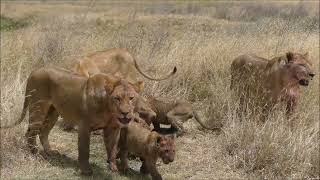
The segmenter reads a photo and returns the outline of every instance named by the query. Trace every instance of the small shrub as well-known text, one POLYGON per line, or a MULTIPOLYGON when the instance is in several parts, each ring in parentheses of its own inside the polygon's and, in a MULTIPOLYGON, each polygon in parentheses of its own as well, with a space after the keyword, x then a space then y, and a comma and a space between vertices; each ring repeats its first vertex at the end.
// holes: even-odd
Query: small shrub
POLYGON ((0 26, 1 24, 0 29, 0 31, 6 31, 13 30, 17 29, 22 28, 28 25, 29 23, 27 19, 26 17, 26 19, 22 19, 18 20, 4 16, 1 15, 0 18, 0 23, 1 21, 0 26))

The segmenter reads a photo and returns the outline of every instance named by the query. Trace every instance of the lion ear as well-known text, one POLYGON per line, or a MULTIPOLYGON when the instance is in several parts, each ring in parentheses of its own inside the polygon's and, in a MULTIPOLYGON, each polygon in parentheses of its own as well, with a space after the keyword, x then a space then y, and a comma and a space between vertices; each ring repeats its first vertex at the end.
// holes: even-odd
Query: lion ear
POLYGON ((309 55, 309 52, 307 52, 303 55, 304 57, 304 58, 308 59, 309 55))
POLYGON ((120 79, 116 77, 109 75, 105 74, 104 76, 105 82, 104 80, 105 88, 110 94, 113 90, 117 85, 120 81, 120 79))
POLYGON ((289 52, 286 53, 287 61, 289 63, 293 61, 293 53, 289 51, 289 52))
POLYGON ((137 83, 133 84, 133 86, 137 93, 139 93, 143 91, 144 89, 144 82, 142 81, 138 81, 137 83))

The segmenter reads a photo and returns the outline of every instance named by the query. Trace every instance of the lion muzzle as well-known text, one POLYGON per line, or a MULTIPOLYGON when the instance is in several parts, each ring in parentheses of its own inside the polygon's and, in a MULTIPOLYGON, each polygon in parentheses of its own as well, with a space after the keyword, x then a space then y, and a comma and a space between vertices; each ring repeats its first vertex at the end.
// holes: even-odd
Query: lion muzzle
POLYGON ((123 113, 123 111, 119 117, 118 115, 118 121, 122 124, 120 125, 125 125, 125 126, 129 124, 132 119, 133 121, 133 118, 131 114, 132 113, 127 112, 123 113))
POLYGON ((166 164, 168 164, 174 161, 174 158, 170 158, 172 157, 163 159, 163 163, 166 164))

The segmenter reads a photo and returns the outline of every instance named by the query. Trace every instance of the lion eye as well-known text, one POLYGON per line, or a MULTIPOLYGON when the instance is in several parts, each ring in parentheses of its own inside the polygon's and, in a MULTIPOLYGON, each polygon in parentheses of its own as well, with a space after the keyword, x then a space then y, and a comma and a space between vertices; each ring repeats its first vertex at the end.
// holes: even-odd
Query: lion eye
POLYGON ((120 101, 120 98, 118 97, 114 97, 115 102, 116 101, 120 101))
POLYGON ((134 99, 134 97, 129 97, 130 101, 134 99))

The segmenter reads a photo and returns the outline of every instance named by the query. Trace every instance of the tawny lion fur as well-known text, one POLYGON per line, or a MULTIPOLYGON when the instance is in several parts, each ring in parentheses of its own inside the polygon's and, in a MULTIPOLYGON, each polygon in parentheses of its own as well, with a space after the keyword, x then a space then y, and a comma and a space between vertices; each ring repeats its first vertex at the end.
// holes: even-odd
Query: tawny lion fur
POLYGON ((308 53, 303 54, 288 52, 285 56, 277 57, 270 60, 253 55, 242 55, 234 59, 231 66, 231 89, 235 90, 238 97, 240 97, 240 107, 243 108, 246 104, 251 103, 252 108, 262 108, 263 115, 266 115, 277 103, 281 102, 285 104, 287 115, 290 115, 296 108, 300 93, 300 86, 307 86, 312 78, 315 74, 311 69, 312 64, 309 60, 308 53))
MULTIPOLYGON (((173 71, 167 75, 163 77, 157 78, 149 77, 151 76, 145 74, 138 65, 136 59, 125 49, 118 48, 109 49, 104 51, 99 51, 92 54, 84 57, 78 60, 74 66, 73 71, 78 74, 83 76, 88 77, 100 72, 105 73, 109 73, 125 79, 130 83, 134 83, 138 82, 140 74, 147 79, 154 80, 158 81, 167 79, 176 73, 177 69, 174 67, 173 71)), ((70 130, 74 128, 71 124, 64 122, 63 126, 64 130, 70 130)))
POLYGON ((128 153, 130 152, 140 157, 142 161, 142 165, 139 171, 144 174, 151 174, 153 180, 162 180, 162 178, 156 167, 156 163, 159 157, 164 162, 162 163, 167 164, 174 161, 175 151, 175 147, 174 136, 170 135, 169 136, 161 135, 156 132, 152 131, 149 129, 145 128, 139 123, 132 121, 126 129, 122 129, 121 132, 119 143, 120 150, 121 170, 125 171, 129 168, 128 165, 128 153))
POLYGON ((117 48, 110 49, 103 51, 99 51, 85 57, 84 57, 77 62, 74 67, 74 72, 84 76, 89 77, 89 76, 100 72, 113 74, 121 77, 125 79, 129 82, 133 83, 137 82, 139 78, 139 74, 150 80, 154 80, 158 81, 167 79, 176 73, 176 67, 174 67, 173 71, 167 75, 163 77, 159 78, 154 78, 147 75, 141 70, 137 63, 135 58, 125 49, 117 48))
POLYGON ((42 68, 32 72, 28 78, 25 95, 25 100, 21 117, 14 125, 18 124, 23 120, 27 110, 29 110, 29 123, 26 135, 28 145, 33 153, 37 153, 36 144, 36 137, 38 134, 45 153, 49 155, 57 152, 51 150, 48 139, 48 135, 56 122, 59 115, 73 124, 77 124, 79 128, 78 133, 78 148, 80 169, 82 174, 88 175, 92 173, 89 163, 89 149, 90 139, 89 141, 90 131, 98 129, 103 129, 107 152, 111 170, 116 171, 117 169, 115 162, 117 144, 121 128, 126 126, 130 122, 132 118, 135 100, 142 88, 142 83, 131 84, 114 76, 105 74, 97 74, 88 78, 73 73, 62 69, 52 68, 42 68))
POLYGON ((205 129, 212 130, 217 130, 217 128, 211 128, 206 126, 200 118, 197 112, 193 109, 192 105, 188 102, 183 100, 171 100, 164 98, 161 99, 152 97, 142 98, 144 97, 138 97, 136 103, 134 112, 138 112, 142 119, 146 120, 149 125, 153 123, 154 131, 161 132, 160 124, 171 125, 172 130, 177 131, 178 136, 182 135, 185 131, 183 127, 183 123, 190 119, 194 117, 197 122, 205 129))

